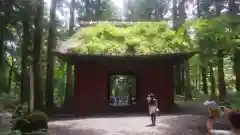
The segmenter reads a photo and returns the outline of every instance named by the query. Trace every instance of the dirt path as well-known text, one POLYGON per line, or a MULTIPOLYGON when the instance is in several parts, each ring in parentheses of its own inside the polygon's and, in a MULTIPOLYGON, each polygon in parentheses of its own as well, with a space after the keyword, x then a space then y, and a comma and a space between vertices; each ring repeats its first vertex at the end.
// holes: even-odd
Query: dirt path
POLYGON ((153 127, 149 125, 150 123, 150 118, 146 116, 119 117, 101 118, 92 118, 82 119, 63 121, 55 121, 49 123, 50 128, 50 132, 59 135, 83 135, 81 134, 88 135, 179 135, 203 135, 204 129, 204 123, 201 115, 173 115, 169 116, 157 116, 156 126, 153 127))
POLYGON ((151 121, 149 117, 145 115, 131 116, 126 117, 122 116, 116 117, 118 116, 112 117, 90 118, 80 119, 61 121, 57 121, 49 122, 50 130, 49 130, 52 134, 63 135, 83 135, 81 134, 88 135, 203 135, 206 131, 204 124, 205 124, 204 110, 205 110, 203 106, 189 103, 179 105, 180 112, 174 114, 168 115, 161 115, 157 117, 156 126, 150 126, 151 121))
POLYGON ((203 135, 206 133, 205 124, 206 116, 203 116, 206 114, 206 110, 203 105, 192 103, 185 103, 179 105, 179 111, 173 114, 161 114, 157 117, 156 126, 150 126, 151 120, 150 122, 150 117, 145 114, 141 115, 115 116, 108 117, 90 118, 85 118, 70 120, 65 120, 53 121, 49 122, 49 130, 50 134, 55 135, 203 135))
POLYGON ((6 129, 8 127, 10 127, 8 126, 12 123, 10 123, 11 119, 11 114, 7 112, 1 111, 0 112, 0 130, 6 129))

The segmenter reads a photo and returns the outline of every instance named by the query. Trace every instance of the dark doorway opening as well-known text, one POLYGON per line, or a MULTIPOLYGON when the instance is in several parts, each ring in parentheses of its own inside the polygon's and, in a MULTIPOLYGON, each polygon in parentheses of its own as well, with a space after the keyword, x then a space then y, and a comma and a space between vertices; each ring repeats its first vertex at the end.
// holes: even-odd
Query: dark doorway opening
POLYGON ((137 93, 136 88, 136 76, 127 74, 112 74, 111 76, 110 74, 109 87, 109 98, 110 100, 109 105, 112 106, 117 107, 130 106, 136 104, 136 97, 137 93))

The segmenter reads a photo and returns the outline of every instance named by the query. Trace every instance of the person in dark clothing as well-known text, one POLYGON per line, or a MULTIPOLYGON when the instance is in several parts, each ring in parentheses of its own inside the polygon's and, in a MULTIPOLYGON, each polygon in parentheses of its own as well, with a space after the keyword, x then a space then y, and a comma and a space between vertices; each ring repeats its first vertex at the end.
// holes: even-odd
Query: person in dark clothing
POLYGON ((132 105, 132 93, 130 88, 128 92, 129 94, 129 100, 128 98, 129 105, 132 105))
POLYGON ((117 105, 119 105, 120 97, 121 96, 116 96, 116 101, 117 105))
POLYGON ((158 109, 157 104, 157 100, 154 95, 155 94, 149 94, 147 97, 149 109, 149 114, 151 117, 152 124, 155 125, 156 119, 156 115, 159 110, 158 109))
POLYGON ((110 105, 114 105, 114 98, 112 97, 110 97, 110 101, 109 99, 110 103, 110 105))

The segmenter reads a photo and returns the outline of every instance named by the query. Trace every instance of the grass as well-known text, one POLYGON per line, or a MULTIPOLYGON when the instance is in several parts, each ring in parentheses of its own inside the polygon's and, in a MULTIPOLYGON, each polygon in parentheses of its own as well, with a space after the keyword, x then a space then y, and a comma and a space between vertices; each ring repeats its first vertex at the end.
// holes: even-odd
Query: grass
POLYGON ((228 95, 228 96, 226 100, 230 105, 232 108, 240 108, 240 93, 236 93, 228 95))

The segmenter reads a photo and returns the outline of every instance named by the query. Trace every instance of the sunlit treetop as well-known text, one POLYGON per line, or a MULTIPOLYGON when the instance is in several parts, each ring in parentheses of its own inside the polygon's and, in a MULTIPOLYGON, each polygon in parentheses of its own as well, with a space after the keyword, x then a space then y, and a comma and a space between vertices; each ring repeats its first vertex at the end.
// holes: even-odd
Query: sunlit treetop
POLYGON ((183 52, 188 51, 188 47, 187 42, 185 42, 183 37, 177 35, 175 31, 170 28, 167 22, 144 22, 135 23, 131 26, 123 24, 121 27, 117 27, 113 24, 105 22, 93 26, 87 27, 80 30, 70 38, 67 42, 66 46, 72 46, 71 51, 81 54, 89 54, 112 55, 128 55, 132 54, 137 55, 154 54, 158 54, 179 52, 183 52))

